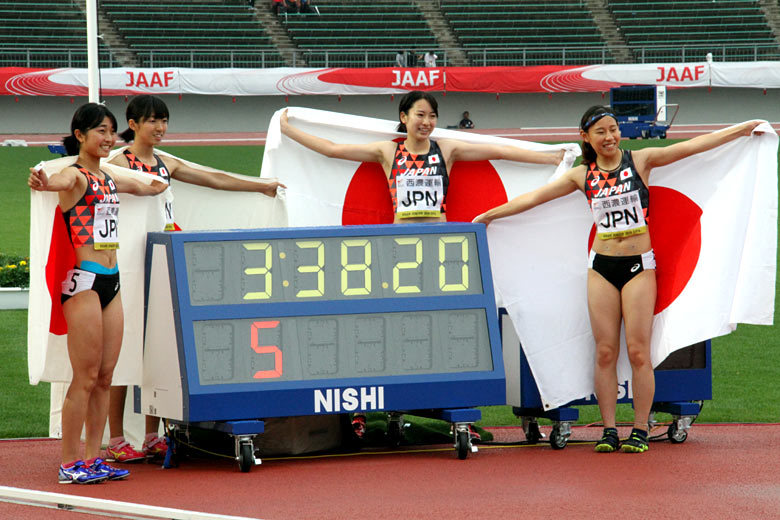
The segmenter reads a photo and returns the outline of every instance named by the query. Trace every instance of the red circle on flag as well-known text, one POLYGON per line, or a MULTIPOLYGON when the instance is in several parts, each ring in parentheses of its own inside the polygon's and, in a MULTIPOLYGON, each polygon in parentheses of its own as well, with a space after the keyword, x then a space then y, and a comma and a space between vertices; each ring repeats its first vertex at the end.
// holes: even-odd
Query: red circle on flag
MULTIPOLYGON (((657 298, 654 313, 658 314, 668 307, 680 294, 690 279, 697 265, 701 248, 701 226, 700 219, 703 212, 699 206, 685 195, 671 188, 650 186, 650 236, 656 259, 657 298)), ((589 250, 595 238, 595 224, 591 229, 588 244, 589 250)))
MULTIPOLYGON (((446 201, 446 213, 448 221, 469 222, 478 215, 491 208, 507 202, 507 195, 498 173, 489 161, 478 161, 474 162, 456 162, 450 173, 450 181, 446 201)), ((342 215, 342 225, 373 224, 393 223, 393 209, 386 175, 379 163, 362 163, 355 172, 346 191, 342 215)))

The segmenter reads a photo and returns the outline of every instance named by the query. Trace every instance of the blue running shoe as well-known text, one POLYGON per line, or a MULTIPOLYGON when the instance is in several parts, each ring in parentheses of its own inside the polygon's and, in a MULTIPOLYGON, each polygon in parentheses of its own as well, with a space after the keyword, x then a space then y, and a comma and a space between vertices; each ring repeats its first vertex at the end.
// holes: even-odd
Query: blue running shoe
POLYGON ((60 465, 58 478, 60 484, 91 484, 103 482, 108 478, 104 473, 97 473, 85 464, 83 460, 76 461, 72 466, 66 468, 60 465))
POLYGON ((104 460, 100 458, 95 458, 89 466, 89 469, 93 471, 94 473, 104 475, 107 480, 120 480, 126 478, 130 475, 130 471, 125 469, 121 469, 110 466, 104 462, 104 460))

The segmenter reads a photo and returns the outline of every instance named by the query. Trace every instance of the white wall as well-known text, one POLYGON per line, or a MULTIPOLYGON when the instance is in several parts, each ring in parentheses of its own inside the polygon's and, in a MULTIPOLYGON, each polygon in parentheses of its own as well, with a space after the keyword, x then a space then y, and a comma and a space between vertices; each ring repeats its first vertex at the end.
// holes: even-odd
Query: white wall
MULTIPOLYGON (((396 120, 399 96, 343 96, 341 100, 334 96, 291 96, 287 102, 284 96, 236 97, 184 95, 181 100, 175 95, 162 96, 171 111, 170 133, 229 132, 265 132, 272 113, 286 106, 301 106, 396 120)), ((557 127, 577 127, 582 113, 592 104, 609 104, 609 96, 595 93, 511 94, 461 93, 437 94, 441 127, 457 124, 463 110, 468 110, 478 128, 557 127)), ((676 122, 686 124, 709 123, 728 123, 757 118, 780 122, 780 90, 769 90, 765 95, 761 89, 704 89, 668 90, 668 102, 681 104, 676 122)), ((75 109, 85 98, 51 97, 24 97, 0 96, 0 134, 27 133, 68 133, 70 120, 75 109)), ((126 129, 124 115, 126 102, 123 97, 113 97, 105 100, 119 120, 120 130, 126 129)))

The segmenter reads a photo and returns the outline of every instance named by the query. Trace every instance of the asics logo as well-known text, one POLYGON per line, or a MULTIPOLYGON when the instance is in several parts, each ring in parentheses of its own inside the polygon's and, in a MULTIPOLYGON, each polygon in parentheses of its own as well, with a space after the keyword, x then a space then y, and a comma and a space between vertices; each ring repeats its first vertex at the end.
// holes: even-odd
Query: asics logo
POLYGON ((639 263, 635 263, 630 270, 632 273, 637 272, 640 267, 641 267, 639 263))

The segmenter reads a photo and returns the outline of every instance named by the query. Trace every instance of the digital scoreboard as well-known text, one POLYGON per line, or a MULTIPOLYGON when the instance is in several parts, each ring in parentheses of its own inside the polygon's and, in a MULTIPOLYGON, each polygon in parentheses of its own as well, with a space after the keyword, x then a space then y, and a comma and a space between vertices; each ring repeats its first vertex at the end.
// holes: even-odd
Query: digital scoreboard
POLYGON ((141 388, 141 412, 184 422, 223 421, 362 411, 404 411, 466 408, 505 403, 505 380, 485 229, 481 224, 449 223, 365 226, 267 229, 206 232, 150 233, 147 240, 146 317, 143 384, 141 388))

